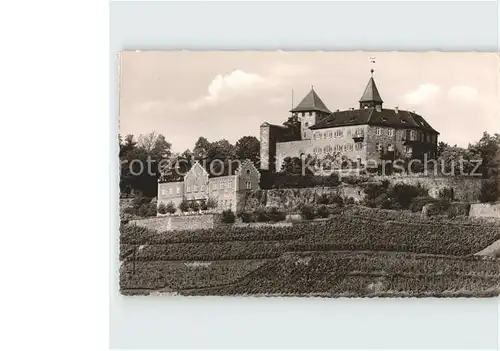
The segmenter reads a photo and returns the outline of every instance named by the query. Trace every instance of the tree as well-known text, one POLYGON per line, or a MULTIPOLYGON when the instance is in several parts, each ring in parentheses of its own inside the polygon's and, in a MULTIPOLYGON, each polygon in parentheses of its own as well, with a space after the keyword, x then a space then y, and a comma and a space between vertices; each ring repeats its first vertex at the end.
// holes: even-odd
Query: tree
POLYGON ((216 159, 221 160, 236 160, 236 151, 234 146, 225 139, 223 139, 218 141, 211 143, 207 151, 207 159, 211 161, 216 159))
POLYGON ((449 144, 446 143, 442 141, 438 143, 437 148, 437 157, 441 156, 441 155, 446 148, 450 147, 449 144))
POLYGON ((204 159, 207 157, 207 153, 211 145, 211 143, 204 137, 199 137, 195 144, 193 151, 193 158, 197 160, 204 159))
POLYGON ((474 144, 470 144, 468 149, 472 152, 476 154, 482 159, 481 170, 484 178, 494 177, 498 174, 498 170, 500 162, 500 134, 496 133, 493 136, 486 132, 484 132, 482 137, 479 141, 474 144))
POLYGON ((236 157, 240 160, 250 159, 253 163, 257 165, 259 160, 260 154, 260 143, 258 139, 254 136, 244 136, 237 141, 235 145, 236 157))
POLYGON ((188 201, 185 199, 184 198, 178 206, 179 210, 182 212, 186 212, 190 209, 190 205, 188 201))

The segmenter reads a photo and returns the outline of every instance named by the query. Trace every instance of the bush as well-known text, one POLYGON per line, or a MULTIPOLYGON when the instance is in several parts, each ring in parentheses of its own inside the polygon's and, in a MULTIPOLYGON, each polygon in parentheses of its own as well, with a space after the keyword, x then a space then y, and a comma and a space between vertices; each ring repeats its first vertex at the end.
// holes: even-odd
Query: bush
POLYGON ((165 214, 169 211, 167 211, 167 207, 163 202, 161 203, 160 203, 157 210, 159 211, 157 212, 161 214, 165 214))
POLYGON ((184 213, 188 211, 190 209, 190 205, 188 201, 185 199, 184 198, 178 206, 179 210, 184 213))
POLYGON ((141 217, 153 217, 157 215, 157 209, 155 205, 150 203, 148 204, 141 204, 137 210, 136 214, 141 217))
POLYGON ((408 209, 413 199, 414 198, 420 196, 425 196, 429 193, 425 189, 419 186, 415 186, 404 184, 395 184, 388 192, 388 197, 392 199, 393 203, 398 204, 400 208, 404 209, 408 209))
POLYGON ((224 210, 222 213, 222 222, 225 223, 234 223, 235 221, 235 214, 230 210, 224 210))
POLYGON ((369 181, 370 179, 370 177, 368 176, 364 176, 349 175, 341 177, 341 181, 344 183, 353 185, 357 185, 361 183, 365 183, 369 181))
POLYGON ((482 182, 481 189, 479 197, 479 201, 483 203, 492 202, 493 202, 497 201, 500 195, 499 184, 498 180, 496 179, 484 179, 482 182))
POLYGON ((344 202, 345 205, 354 205, 355 203, 355 199, 353 197, 349 197, 345 199, 344 202))
POLYGON ((248 212, 244 212, 242 211, 238 213, 237 216, 239 218, 245 223, 249 223, 254 221, 254 217, 252 213, 248 212))
POLYGON ((177 211, 176 210, 174 203, 171 201, 167 203, 166 207, 166 211, 171 214, 173 214, 177 211))
POLYGON ((206 205, 208 209, 215 209, 217 206, 217 202, 213 197, 209 197, 207 201, 206 205))
POLYGON ((202 211, 206 211, 208 208, 207 201, 205 199, 201 199, 200 202, 200 208, 202 211))
POLYGON ((319 196, 318 197, 316 201, 318 204, 328 204, 330 203, 329 200, 328 196, 325 194, 323 194, 319 196))
POLYGON ((329 217, 329 211, 326 205, 320 205, 316 210, 315 217, 325 218, 329 217))
POLYGON ((200 208, 200 204, 195 200, 189 203, 189 208, 194 212, 199 212, 200 208))
POLYGON ((300 209, 301 214, 303 219, 310 220, 314 219, 315 217, 314 209, 312 205, 307 204, 303 204, 300 209))

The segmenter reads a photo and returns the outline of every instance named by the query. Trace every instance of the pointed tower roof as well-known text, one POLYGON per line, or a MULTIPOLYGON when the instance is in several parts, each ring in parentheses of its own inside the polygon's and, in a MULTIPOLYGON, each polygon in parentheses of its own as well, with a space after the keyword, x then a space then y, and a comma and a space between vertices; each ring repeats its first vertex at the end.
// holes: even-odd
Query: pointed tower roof
POLYGON ((373 74, 374 70, 372 68, 371 73, 372 75, 359 102, 362 103, 372 103, 381 104, 384 102, 383 101, 378 91, 377 87, 373 78, 373 74))
POLYGON ((306 95, 298 105, 289 112, 299 112, 318 111, 328 113, 332 113, 326 106, 321 99, 314 90, 314 88, 311 88, 310 92, 306 95))

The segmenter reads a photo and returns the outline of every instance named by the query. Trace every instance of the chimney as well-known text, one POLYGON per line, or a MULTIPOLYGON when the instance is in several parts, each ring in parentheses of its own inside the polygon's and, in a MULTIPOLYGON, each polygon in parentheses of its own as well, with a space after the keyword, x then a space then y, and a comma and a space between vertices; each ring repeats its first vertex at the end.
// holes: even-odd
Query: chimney
POLYGON ((338 110, 337 108, 336 112, 340 112, 339 108, 338 110))
POLYGON ((399 110, 397 105, 394 109, 394 110, 396 114, 400 111, 399 110))

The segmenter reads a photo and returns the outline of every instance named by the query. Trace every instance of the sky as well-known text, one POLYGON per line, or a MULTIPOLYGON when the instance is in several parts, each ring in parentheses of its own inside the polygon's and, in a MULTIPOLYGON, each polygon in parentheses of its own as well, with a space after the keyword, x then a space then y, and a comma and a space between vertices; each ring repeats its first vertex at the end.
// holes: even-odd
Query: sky
POLYGON ((483 132, 500 133, 500 121, 499 110, 500 62, 498 54, 493 53, 397 52, 329 52, 315 51, 303 52, 267 51, 127 51, 121 53, 119 92, 119 121, 120 135, 133 134, 137 137, 152 131, 163 134, 172 145, 172 151, 179 152, 192 148, 200 135, 211 141, 226 139, 234 144, 241 136, 252 135, 259 137, 259 126, 266 121, 272 124, 282 124, 290 115, 289 110, 307 94, 312 86, 331 111, 358 108, 359 100, 370 77, 370 68, 375 69, 374 77, 385 107, 414 111, 423 116, 432 127, 440 132, 439 140, 465 147, 471 142, 479 140, 483 132), (375 57, 375 63, 371 63, 370 57, 375 57))

